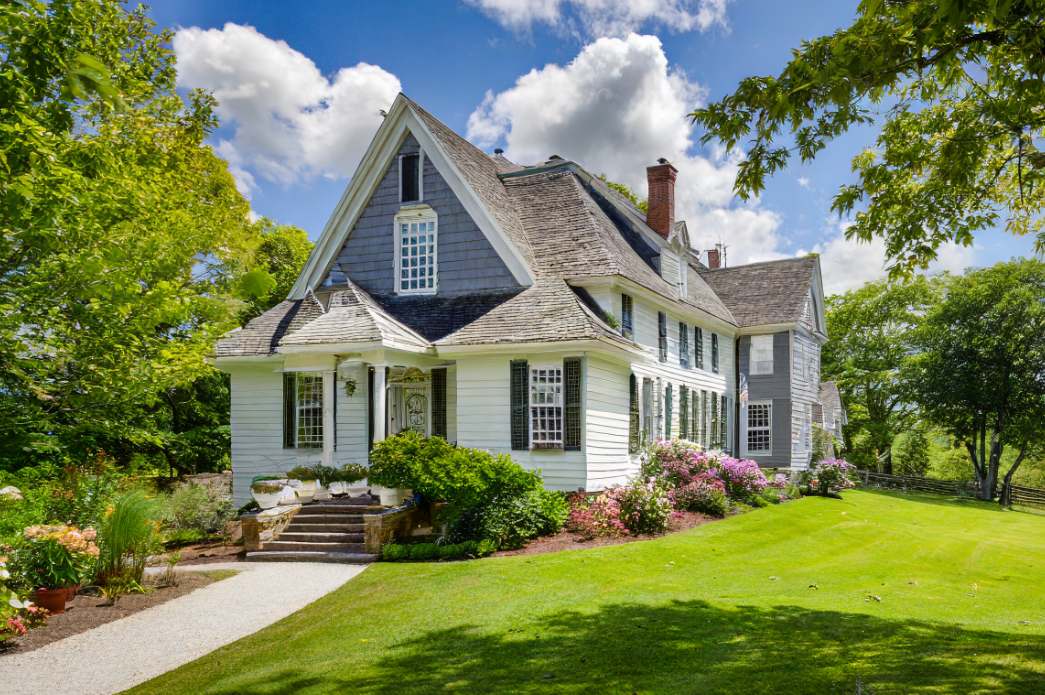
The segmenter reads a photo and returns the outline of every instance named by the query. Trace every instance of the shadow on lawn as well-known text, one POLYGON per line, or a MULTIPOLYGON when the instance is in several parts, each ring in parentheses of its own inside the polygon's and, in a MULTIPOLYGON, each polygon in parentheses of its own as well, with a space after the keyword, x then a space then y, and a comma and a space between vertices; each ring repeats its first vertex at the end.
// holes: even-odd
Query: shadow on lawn
MULTIPOLYGON (((364 652, 340 655, 309 650, 314 663, 302 663, 299 668, 263 672, 253 683, 236 674, 236 690, 216 689, 220 693, 411 693, 452 692, 485 695, 520 692, 561 693, 811 693, 857 693, 857 676, 861 678, 864 694, 877 693, 1045 693, 1045 637, 1018 634, 1025 629, 1014 624, 1012 633, 963 629, 958 626, 784 606, 767 609, 745 606, 723 609, 699 600, 657 607, 633 604, 608 606, 594 613, 571 612, 517 624, 491 634, 484 629, 479 615, 472 626, 426 632, 422 637, 379 648, 372 662, 364 652)), ((281 648, 293 651, 297 645, 288 640, 281 648)))

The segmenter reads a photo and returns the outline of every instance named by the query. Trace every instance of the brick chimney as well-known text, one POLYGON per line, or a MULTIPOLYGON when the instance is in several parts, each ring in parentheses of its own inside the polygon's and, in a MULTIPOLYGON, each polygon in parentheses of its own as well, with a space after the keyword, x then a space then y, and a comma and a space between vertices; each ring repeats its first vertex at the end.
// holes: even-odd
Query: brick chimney
POLYGON ((678 171, 667 159, 661 158, 658 165, 647 168, 648 194, 647 224, 655 231, 667 240, 675 220, 675 182, 678 171))
POLYGON ((707 265, 709 269, 715 269, 720 267, 720 251, 717 249, 708 249, 707 252, 708 258, 707 265))

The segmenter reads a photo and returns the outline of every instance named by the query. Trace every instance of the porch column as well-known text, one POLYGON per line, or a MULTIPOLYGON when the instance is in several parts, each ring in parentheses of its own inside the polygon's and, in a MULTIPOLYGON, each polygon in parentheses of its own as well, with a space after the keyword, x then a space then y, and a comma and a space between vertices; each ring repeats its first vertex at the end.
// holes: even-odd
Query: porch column
POLYGON ((373 420, 373 440, 375 444, 382 441, 386 438, 387 415, 386 410, 386 374, 384 365, 374 365, 374 384, 373 403, 371 409, 371 416, 373 420))
POLYGON ((323 436, 322 455, 322 462, 324 466, 332 466, 334 459, 336 432, 335 409, 336 387, 336 371, 324 371, 322 385, 323 436))

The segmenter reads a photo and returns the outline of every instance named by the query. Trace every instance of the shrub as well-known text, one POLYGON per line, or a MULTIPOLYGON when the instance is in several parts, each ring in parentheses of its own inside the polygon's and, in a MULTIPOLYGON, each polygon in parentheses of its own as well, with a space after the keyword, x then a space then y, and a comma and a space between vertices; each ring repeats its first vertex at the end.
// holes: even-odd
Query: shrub
POLYGON ((480 557, 484 557, 493 553, 498 550, 496 542, 490 539, 485 539, 478 542, 476 548, 476 555, 480 557))
POLYGON ((833 490, 842 490, 855 487, 855 483, 849 479, 849 471, 856 469, 853 465, 843 460, 835 459, 828 459, 817 463, 815 467, 803 473, 803 479, 810 487, 818 490, 819 494, 826 495, 833 490))
POLYGON ((412 546, 393 544, 383 546, 382 551, 382 558, 387 561, 399 561, 409 559, 412 546))
POLYGON ((677 440, 660 440, 645 449, 640 458, 642 463, 641 474, 642 479, 647 480, 651 477, 661 478, 670 488, 682 487, 709 471, 713 458, 707 455, 690 443, 677 440))
POLYGON ((25 634, 27 630, 43 623, 47 614, 46 610, 40 609, 8 587, 7 582, 11 575, 7 568, 8 556, 0 555, 0 644, 11 638, 25 634))
POLYGON ((447 545, 439 546, 438 553, 439 558, 445 560, 457 559, 464 556, 466 552, 465 546, 462 544, 449 544, 447 545))
POLYGON ((440 520, 452 524, 464 511, 489 504, 498 499, 516 499, 543 486, 540 473, 525 470, 506 455, 495 456, 483 450, 453 447, 439 437, 425 438, 412 431, 404 431, 376 445, 371 454, 369 482, 389 488, 408 488, 430 500, 442 501, 446 505, 440 520))
POLYGON ((423 543, 410 546, 410 560, 420 562, 431 560, 438 557, 439 550, 439 546, 434 543, 423 543))
POLYGON ((470 540, 457 544, 461 549, 461 554, 464 556, 478 557, 478 552, 479 542, 470 540))
POLYGON ((931 445, 926 430, 922 427, 917 427, 913 430, 900 434, 895 440, 892 448, 893 470, 895 474, 918 477, 925 477, 930 469, 930 451, 931 445))
POLYGON ((158 528, 162 512, 155 500, 148 498, 142 491, 135 491, 121 496, 108 511, 99 533, 99 542, 101 553, 96 582, 113 604, 124 593, 134 590, 140 591, 142 578, 148 557, 162 547, 158 528))
POLYGON ((80 530, 75 526, 58 524, 24 528, 22 545, 16 550, 17 566, 27 581, 29 589, 43 588, 52 589, 79 586, 99 554, 99 549, 94 542, 98 534, 91 528, 80 530))
POLYGON ((294 466, 286 475, 287 479, 294 480, 298 480, 303 482, 319 480, 319 475, 314 467, 306 466, 294 466))
POLYGON ((224 523, 234 516, 231 501, 222 499, 213 491, 202 485, 193 483, 175 489, 165 501, 164 517, 168 530, 187 539, 196 532, 200 538, 220 531, 224 523))
POLYGON ((356 463, 349 463, 339 468, 337 467, 325 466, 321 464, 316 464, 309 467, 315 477, 310 479, 316 479, 322 487, 327 487, 333 482, 353 483, 368 477, 369 470, 366 466, 356 463))
POLYGON ((789 483, 785 483, 779 486, 771 484, 764 489, 761 496, 767 501, 773 504, 777 504, 791 500, 798 499, 801 495, 800 489, 789 483))
POLYGON ((731 500, 743 501, 758 495, 769 483, 756 462, 723 456, 715 461, 711 468, 715 476, 722 482, 725 492, 731 500))
POLYGON ((687 511, 699 512, 713 516, 723 517, 728 514, 731 508, 730 502, 720 480, 709 475, 703 479, 697 479, 685 486, 673 490, 668 493, 676 509, 687 511))
POLYGON ((450 528, 448 536, 455 541, 490 539, 497 541, 499 549, 513 549, 521 547, 528 541, 540 536, 558 533, 566 520, 568 505, 564 494, 538 489, 513 499, 497 499, 485 505, 462 512, 450 528))
POLYGON ((565 525, 566 530, 577 533, 587 540, 602 536, 616 537, 631 533, 619 518, 620 509, 618 503, 605 492, 597 496, 586 496, 582 494, 573 494, 568 497, 570 508, 565 525))
POLYGON ((618 518, 630 532, 650 534, 660 533, 666 530, 668 518, 673 514, 673 505, 666 488, 654 476, 644 482, 636 480, 631 485, 612 488, 606 492, 607 497, 616 502, 619 511, 618 518))

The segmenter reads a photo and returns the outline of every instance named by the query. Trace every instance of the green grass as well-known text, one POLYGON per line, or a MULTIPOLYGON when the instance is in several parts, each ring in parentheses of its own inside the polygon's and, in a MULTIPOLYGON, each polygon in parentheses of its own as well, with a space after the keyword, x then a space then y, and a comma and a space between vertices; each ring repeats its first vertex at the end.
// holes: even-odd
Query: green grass
POLYGON ((335 592, 277 624, 130 691, 161 694, 322 693, 660 693, 856 694, 858 677, 865 693, 1045 693, 1045 517, 982 503, 852 491, 841 501, 816 497, 756 511, 653 541, 549 555, 434 564, 377 564, 335 592))
POLYGON ((215 581, 220 581, 234 576, 240 573, 241 570, 231 569, 218 569, 216 570, 199 571, 198 573, 215 581))

